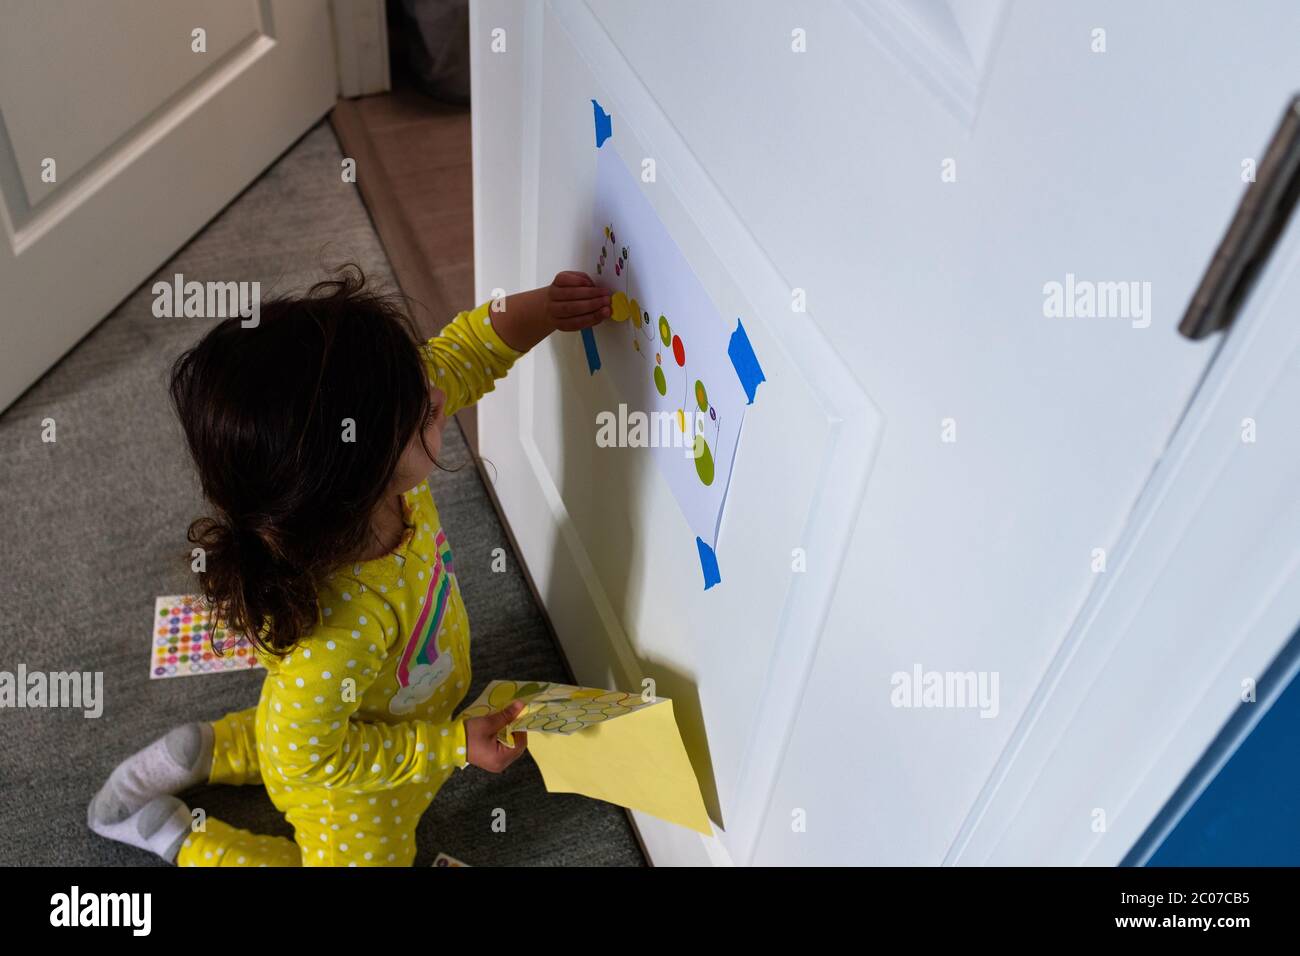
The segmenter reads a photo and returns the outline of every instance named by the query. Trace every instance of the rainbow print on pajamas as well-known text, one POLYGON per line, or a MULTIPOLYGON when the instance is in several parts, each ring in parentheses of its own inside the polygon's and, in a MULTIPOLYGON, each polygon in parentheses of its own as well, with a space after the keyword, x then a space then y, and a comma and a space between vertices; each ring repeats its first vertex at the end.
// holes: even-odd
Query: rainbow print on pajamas
POLYGON ((397 680, 403 689, 411 687, 411 671, 422 666, 433 667, 437 665, 439 654, 437 638, 447 607, 451 591, 452 555, 444 530, 439 529, 435 541, 436 556, 429 586, 421 615, 417 621, 411 638, 408 642, 397 670, 397 680))

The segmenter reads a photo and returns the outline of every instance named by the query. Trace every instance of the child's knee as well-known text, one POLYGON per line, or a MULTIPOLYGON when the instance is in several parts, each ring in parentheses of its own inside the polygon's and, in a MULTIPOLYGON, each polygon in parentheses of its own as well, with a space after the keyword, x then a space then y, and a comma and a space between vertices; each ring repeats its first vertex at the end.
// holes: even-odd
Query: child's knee
POLYGON ((165 738, 167 750, 171 756, 180 766, 189 769, 206 771, 209 767, 200 767, 206 749, 210 763, 211 744, 213 733, 211 725, 194 722, 178 726, 169 732, 165 738))

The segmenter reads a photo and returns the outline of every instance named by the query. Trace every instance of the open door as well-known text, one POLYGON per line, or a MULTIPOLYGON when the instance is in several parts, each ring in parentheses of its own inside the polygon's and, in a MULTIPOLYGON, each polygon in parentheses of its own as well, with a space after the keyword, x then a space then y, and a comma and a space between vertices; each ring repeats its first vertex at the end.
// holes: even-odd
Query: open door
POLYGON ((70 0, 9 0, 0 14, 0 294, 0 409, 11 402, 332 106, 338 89, 327 0, 251 0, 218 4, 181 0, 86 4, 70 0))

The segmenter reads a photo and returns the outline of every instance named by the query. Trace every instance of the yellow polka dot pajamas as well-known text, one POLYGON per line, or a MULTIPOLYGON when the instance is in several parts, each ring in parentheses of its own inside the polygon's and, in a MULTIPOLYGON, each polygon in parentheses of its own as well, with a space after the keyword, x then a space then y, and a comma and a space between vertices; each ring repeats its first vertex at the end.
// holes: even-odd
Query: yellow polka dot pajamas
MULTIPOLYGON (((410 865, 415 857, 415 825, 453 770, 467 765, 464 722, 451 716, 468 691, 471 677, 468 621, 457 583, 453 557, 427 482, 402 496, 408 530, 395 553, 338 571, 319 593, 321 616, 317 627, 285 658, 261 655, 267 671, 258 706, 216 720, 211 783, 261 784, 294 828, 294 839, 257 835, 211 818, 184 842, 176 862, 182 866, 410 865)), ((495 334, 486 304, 458 316, 424 348, 429 379, 447 395, 447 416, 489 392, 520 355, 495 334)))

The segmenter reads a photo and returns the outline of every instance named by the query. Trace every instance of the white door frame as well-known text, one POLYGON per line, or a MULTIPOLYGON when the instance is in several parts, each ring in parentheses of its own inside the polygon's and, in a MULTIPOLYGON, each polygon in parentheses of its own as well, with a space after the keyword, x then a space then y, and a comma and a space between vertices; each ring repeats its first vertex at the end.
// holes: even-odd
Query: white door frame
POLYGON ((330 7, 338 72, 340 97, 351 98, 386 92, 391 88, 390 58, 385 4, 383 0, 331 0, 330 7))

